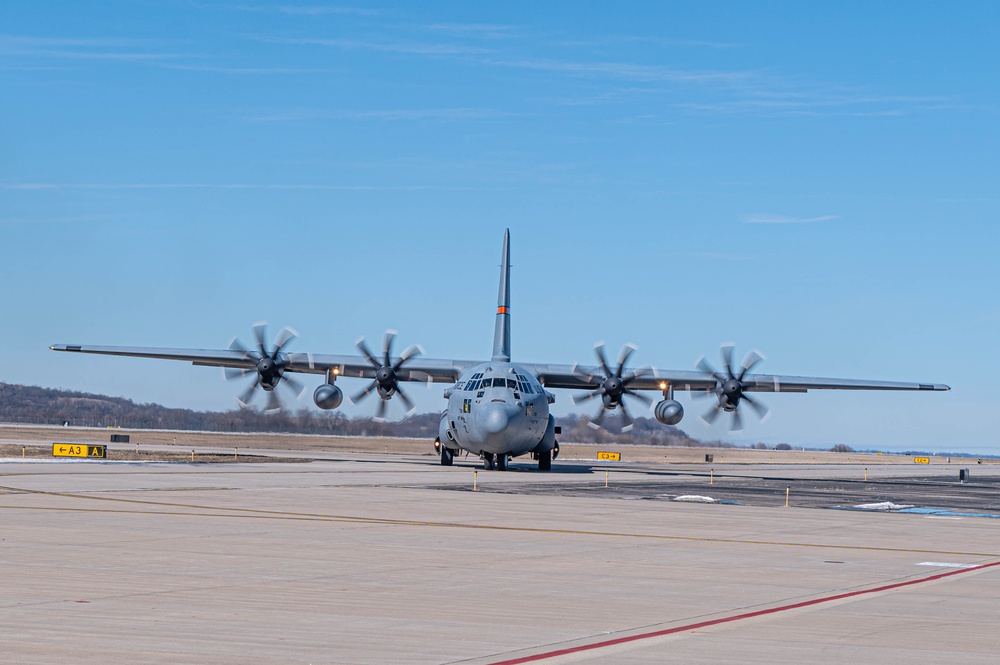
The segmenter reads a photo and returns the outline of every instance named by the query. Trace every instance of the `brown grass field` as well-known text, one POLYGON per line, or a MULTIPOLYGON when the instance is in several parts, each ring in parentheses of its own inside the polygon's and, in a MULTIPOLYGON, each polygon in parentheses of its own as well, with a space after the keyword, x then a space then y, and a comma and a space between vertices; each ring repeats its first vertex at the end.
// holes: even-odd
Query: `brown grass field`
MULTIPOLYGON (((98 444, 109 444, 111 434, 130 435, 130 443, 113 445, 115 459, 190 461, 192 449, 196 451, 195 460, 202 462, 262 461, 265 457, 253 455, 255 450, 313 452, 318 455, 333 453, 358 453, 404 455, 434 455, 432 440, 404 438, 375 438, 263 433, 223 433, 184 431, 21 426, 0 424, 0 458, 22 457, 36 458, 51 457, 51 444, 56 442, 98 444), (178 452, 143 450, 143 446, 176 446, 178 452), (239 455, 205 451, 206 447, 238 450, 239 455)), ((712 464, 850 464, 856 465, 914 464, 914 457, 897 454, 848 453, 802 450, 783 451, 698 447, 699 448, 560 442, 560 459, 595 460, 599 451, 620 452, 623 462, 706 463, 706 455, 712 455, 712 464)), ((977 464, 978 458, 930 456, 930 464, 977 464)), ((983 459, 982 463, 1000 463, 1000 460, 983 459)), ((267 456, 267 461, 276 461, 274 457, 267 456)))

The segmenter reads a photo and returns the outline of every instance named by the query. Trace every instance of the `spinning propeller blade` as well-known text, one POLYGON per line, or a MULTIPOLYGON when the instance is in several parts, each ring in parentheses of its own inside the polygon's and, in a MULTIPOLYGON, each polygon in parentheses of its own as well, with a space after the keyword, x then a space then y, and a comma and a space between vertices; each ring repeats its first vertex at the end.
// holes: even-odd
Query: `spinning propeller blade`
POLYGON ((236 399, 243 408, 249 408, 251 400, 260 387, 268 394, 265 412, 278 412, 284 407, 276 391, 278 385, 286 385, 300 397, 306 387, 298 380, 284 374, 288 364, 287 358, 282 358, 281 353, 290 342, 298 337, 298 333, 290 327, 283 328, 277 335, 272 350, 268 350, 266 344, 266 322, 259 322, 251 326, 257 349, 250 349, 234 337, 229 344, 230 349, 240 352, 247 363, 253 363, 253 367, 235 368, 224 368, 224 377, 229 380, 241 379, 253 373, 253 379, 249 385, 236 399))
POLYGON ((636 346, 630 343, 623 346, 618 356, 615 370, 613 372, 606 358, 603 342, 599 342, 594 347, 601 374, 588 374, 576 365, 573 372, 589 383, 597 381, 598 386, 590 392, 573 396, 574 403, 578 404, 601 396, 602 403, 596 416, 588 424, 591 428, 600 429, 607 412, 621 408, 623 432, 631 430, 634 421, 625 404, 625 397, 635 398, 648 405, 652 403, 648 397, 628 387, 635 380, 646 374, 649 370, 644 368, 626 372, 626 365, 633 352, 637 350, 636 346))
MULTIPOLYGON (((746 394, 746 387, 743 381, 747 374, 765 358, 761 353, 755 350, 748 353, 739 366, 734 365, 733 357, 734 347, 729 344, 723 344, 720 351, 725 372, 716 371, 703 356, 696 363, 696 367, 716 383, 706 394, 714 394, 718 402, 701 417, 709 425, 713 424, 721 412, 725 411, 734 414, 730 423, 730 431, 742 431, 743 423, 740 407, 742 403, 747 403, 762 421, 769 413, 769 409, 762 403, 746 394)), ((703 395, 699 392, 693 396, 703 395)))
POLYGON ((360 402, 373 392, 377 392, 381 398, 376 410, 375 421, 384 420, 388 401, 396 394, 411 413, 415 410, 415 405, 400 387, 401 373, 409 360, 423 353, 423 348, 418 345, 407 347, 395 361, 392 356, 392 345, 398 333, 394 330, 387 330, 384 336, 381 360, 377 359, 366 344, 363 337, 357 340, 356 345, 375 370, 375 378, 366 387, 351 398, 354 403, 360 402))

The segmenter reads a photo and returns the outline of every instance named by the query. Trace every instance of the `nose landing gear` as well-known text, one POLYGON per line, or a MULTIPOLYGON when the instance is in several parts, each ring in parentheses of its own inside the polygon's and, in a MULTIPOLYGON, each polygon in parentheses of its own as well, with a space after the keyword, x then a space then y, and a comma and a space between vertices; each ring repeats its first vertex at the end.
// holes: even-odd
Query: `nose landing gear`
POLYGON ((509 456, 505 454, 499 454, 485 453, 485 452, 481 454, 485 470, 491 470, 506 471, 508 467, 509 456))

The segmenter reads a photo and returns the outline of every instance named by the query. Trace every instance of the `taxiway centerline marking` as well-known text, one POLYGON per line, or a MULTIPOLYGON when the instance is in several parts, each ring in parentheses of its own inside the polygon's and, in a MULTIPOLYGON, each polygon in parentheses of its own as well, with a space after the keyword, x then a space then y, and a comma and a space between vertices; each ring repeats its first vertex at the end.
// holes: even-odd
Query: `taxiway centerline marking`
MULTIPOLYGON (((34 494, 62 498, 81 499, 165 508, 178 508, 191 510, 216 511, 211 513, 198 513, 150 511, 154 514, 174 514, 182 516, 237 517, 247 519, 285 519, 299 521, 321 521, 398 526, 491 530, 493 531, 638 539, 727 544, 815 548, 856 551, 867 551, 998 558, 1000 553, 967 552, 836 544, 766 541, 657 534, 594 531, 535 527, 524 527, 481 524, 322 514, 191 504, 75 494, 0 486, 0 490, 24 494, 34 494)), ((143 511, 89 509, 85 508, 0 505, 0 509, 48 510, 72 512, 103 512, 144 514, 143 511)))

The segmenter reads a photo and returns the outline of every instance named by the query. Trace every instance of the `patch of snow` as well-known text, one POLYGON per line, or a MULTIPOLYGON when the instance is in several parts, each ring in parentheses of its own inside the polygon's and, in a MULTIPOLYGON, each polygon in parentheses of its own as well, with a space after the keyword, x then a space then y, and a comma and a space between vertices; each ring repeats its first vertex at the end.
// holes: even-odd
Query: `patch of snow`
POLYGON ((854 508, 860 510, 883 511, 894 511, 912 508, 914 507, 913 505, 897 504, 887 501, 885 502, 862 504, 854 506, 854 508))
POLYGON ((705 503, 717 503, 718 501, 711 497, 699 495, 680 495, 672 499, 673 501, 705 503))

